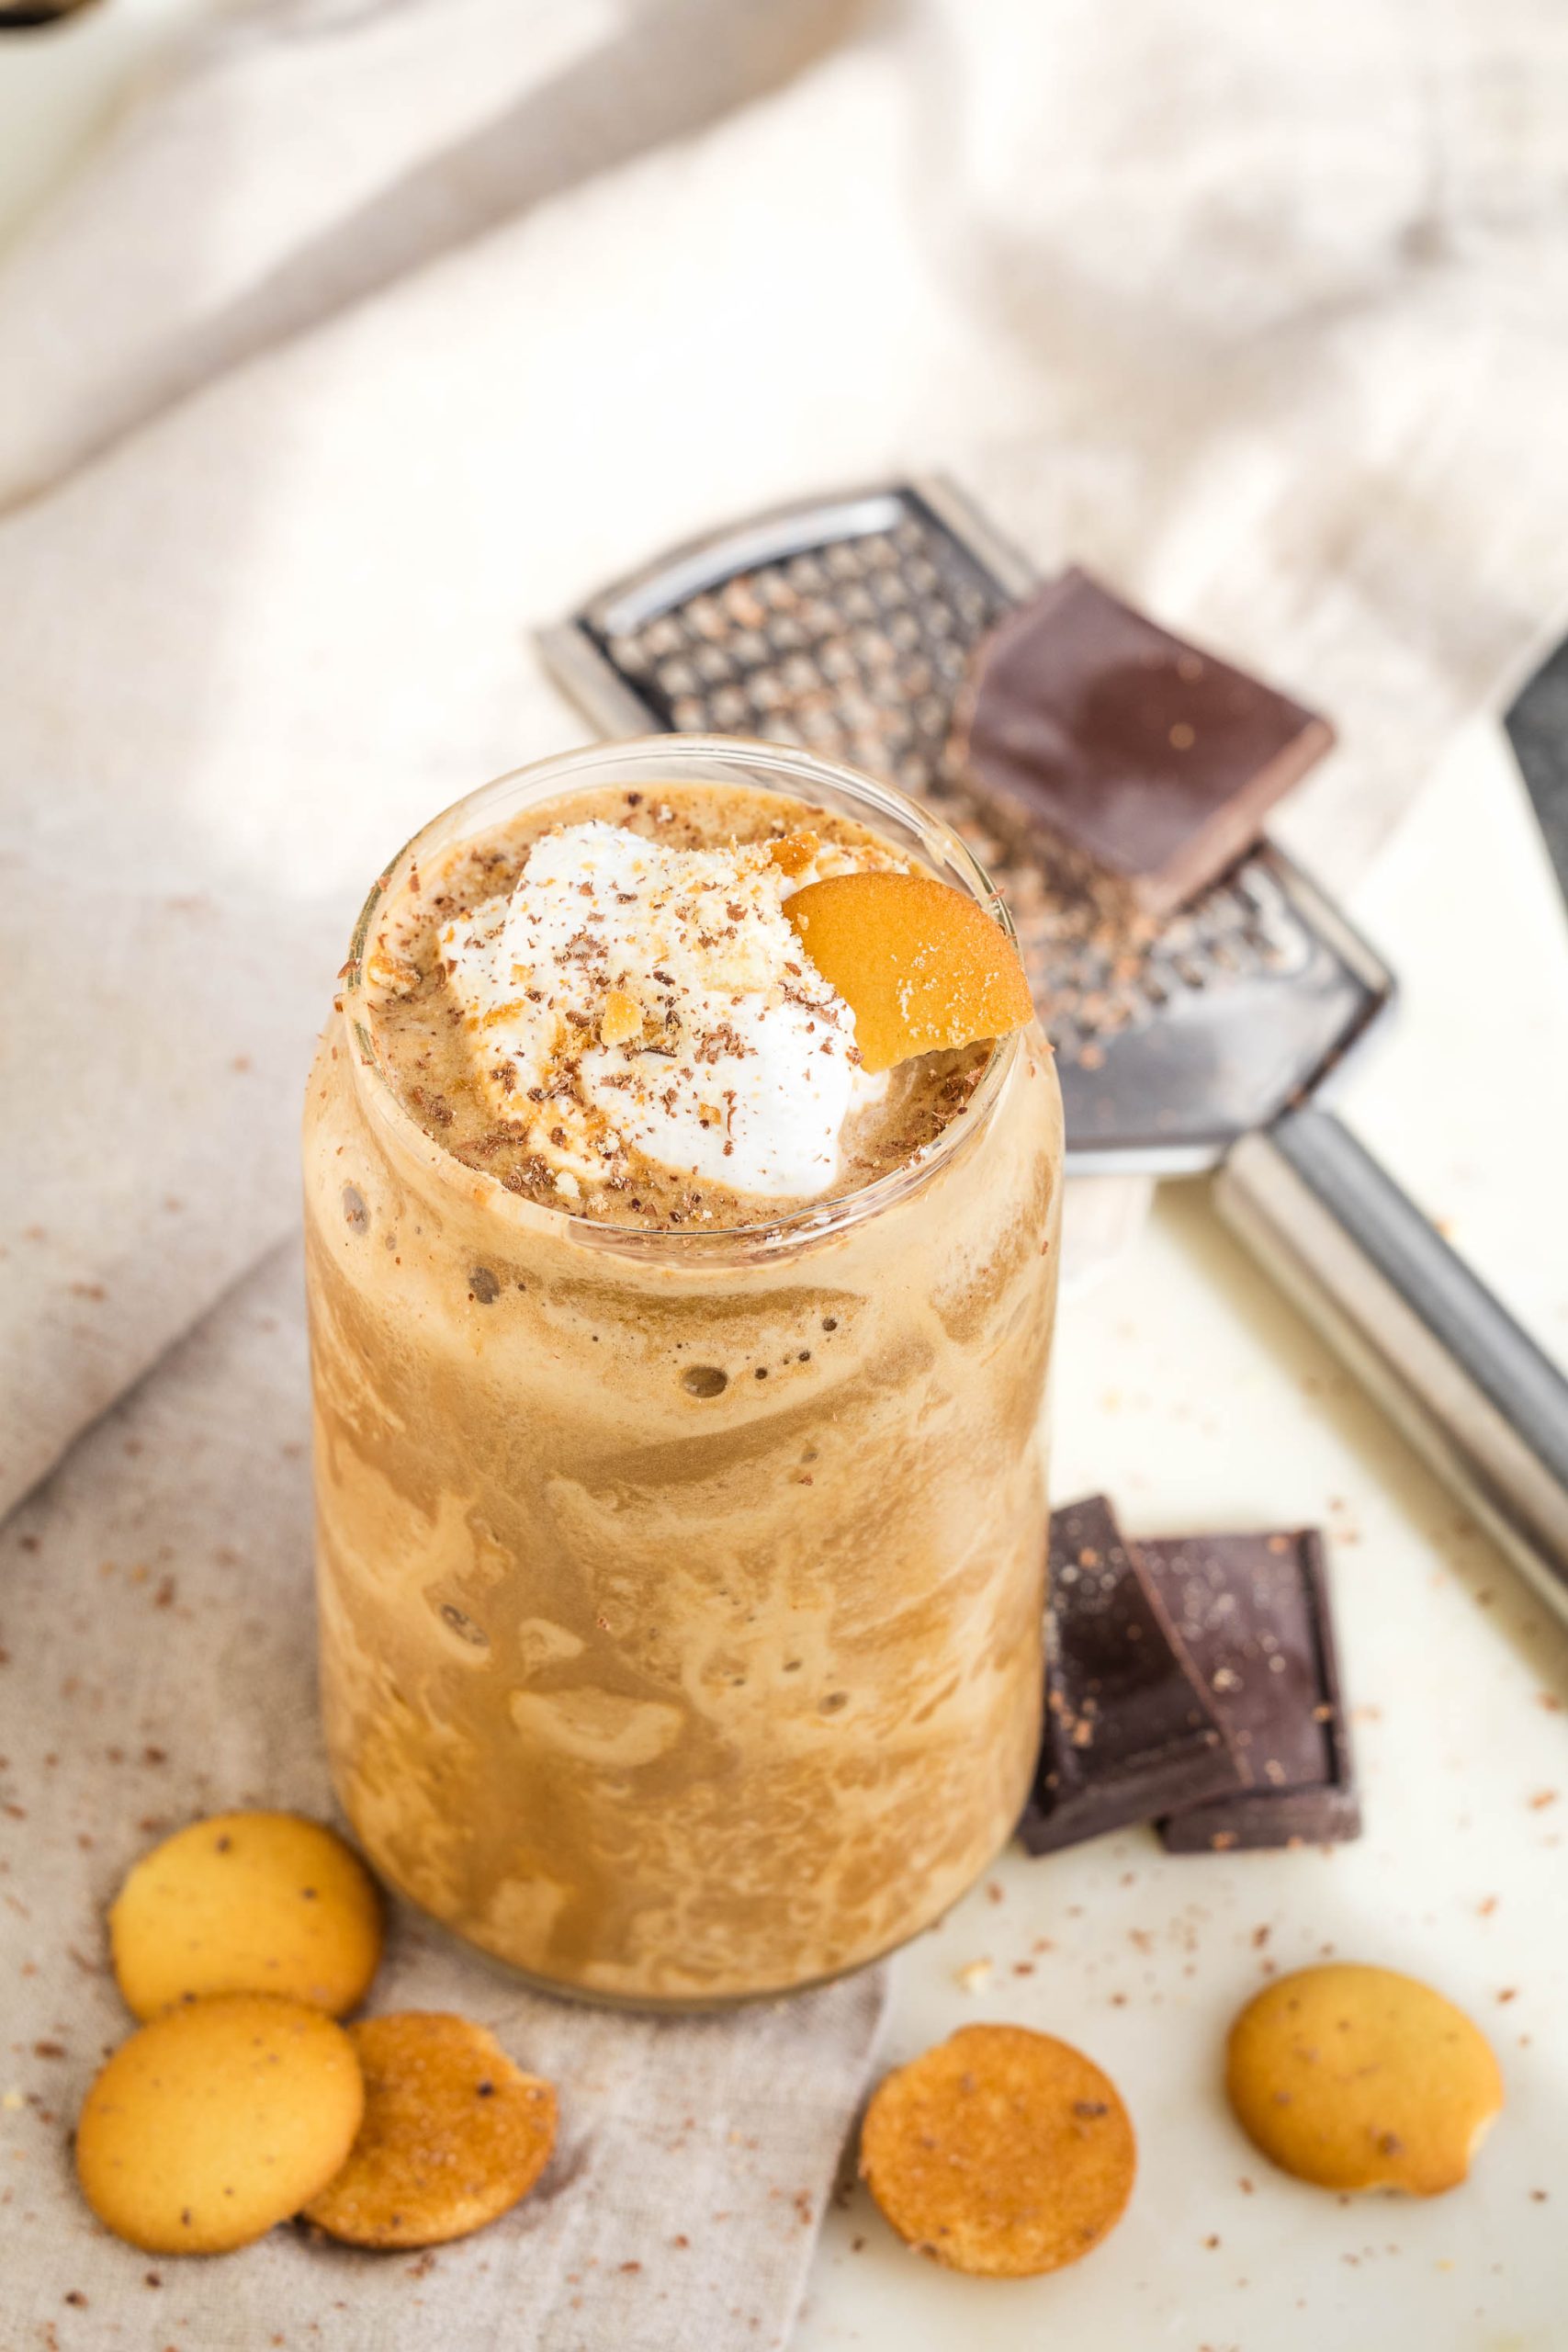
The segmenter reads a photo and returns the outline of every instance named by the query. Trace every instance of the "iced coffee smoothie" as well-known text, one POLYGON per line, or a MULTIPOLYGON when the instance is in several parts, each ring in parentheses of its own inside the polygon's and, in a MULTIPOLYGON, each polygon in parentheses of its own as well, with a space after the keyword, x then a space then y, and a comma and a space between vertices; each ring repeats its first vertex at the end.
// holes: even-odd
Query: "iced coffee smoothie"
POLYGON ((1041 1423, 1054 1306, 1062 1151, 1057 1086, 985 879, 954 836, 889 787, 761 745, 661 739, 571 754, 489 787, 425 829, 372 891, 311 1079, 305 1137, 323 1693, 335 1781, 367 1851, 396 1887, 457 1932, 548 1986, 644 2006, 715 2004, 815 1983, 888 1951, 942 1913, 988 1863, 1019 1816, 1039 1739, 1045 1501, 1041 1423))

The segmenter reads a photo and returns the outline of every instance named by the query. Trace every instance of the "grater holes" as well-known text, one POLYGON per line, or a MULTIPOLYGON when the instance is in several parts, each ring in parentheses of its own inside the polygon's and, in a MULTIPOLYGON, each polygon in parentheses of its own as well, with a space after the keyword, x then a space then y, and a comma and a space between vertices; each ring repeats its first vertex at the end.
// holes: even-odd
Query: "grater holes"
POLYGON ((683 648, 683 635, 679 621, 671 615, 666 614, 653 620, 643 632, 641 643, 644 655, 650 661, 679 653, 683 648))
MULTIPOLYGON (((896 650, 888 638, 876 628, 861 628, 854 633, 852 643, 854 653, 863 668, 876 672, 889 672, 895 669, 897 658, 896 650)), ((884 682, 888 687, 896 684, 897 680, 890 677, 884 682)))
POLYGON ((745 631, 760 630, 766 618, 766 610, 748 574, 740 574, 728 583, 722 593, 721 603, 730 618, 745 631))
POLYGON ((890 764, 886 746, 879 735, 863 733, 852 738, 851 753, 852 763, 872 774, 879 775, 888 775, 890 764))

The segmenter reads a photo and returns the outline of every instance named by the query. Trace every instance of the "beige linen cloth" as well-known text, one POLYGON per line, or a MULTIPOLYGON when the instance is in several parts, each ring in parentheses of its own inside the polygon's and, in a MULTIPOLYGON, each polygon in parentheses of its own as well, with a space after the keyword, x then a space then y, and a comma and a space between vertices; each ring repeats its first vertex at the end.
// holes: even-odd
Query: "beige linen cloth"
POLYGON ((525 2205, 473 2239, 423 2256, 378 2256, 308 2243, 290 2228, 223 2260, 158 2260, 137 2255, 100 2229, 72 2186, 69 2126, 101 2054, 130 2029, 104 1958, 103 1908, 130 1857, 193 1813, 245 1805, 331 1811, 316 1719, 301 1268, 288 1245, 243 1283, 0 1529, 11 1699, 6 1715, 7 1915, 0 1930, 5 2088, 24 2098, 0 2116, 0 2346, 19 2352, 465 2352, 494 2345, 536 2352, 684 2352, 698 2346, 778 2346, 790 2329, 818 2217, 870 2057, 883 1998, 881 1972, 729 2019, 639 2020, 531 1996, 398 1905, 372 2007, 458 2010, 487 2024, 521 2064, 558 2085, 562 2131, 548 2169, 525 2205))
POLYGON ((296 1114, 309 1048, 365 881, 421 820, 477 781, 583 733, 533 658, 529 630, 664 542, 773 498, 915 467, 948 465, 1043 566, 1075 557, 1333 713, 1343 741, 1280 828, 1332 884, 1352 877, 1459 721, 1513 681, 1568 607, 1567 13, 1553 0, 273 0, 229 15, 180 57, 0 266, 0 1509, 21 1503, 5 1533, 5 1861, 0 1964, 23 2107, 7 2109, 6 2322, 76 2347, 509 2343, 545 2350, 782 2342, 876 2026, 877 1979, 717 2026, 626 2025, 528 2000, 400 1924, 383 1998, 468 2007, 564 2083, 570 2128, 551 2193, 433 2267, 321 2254, 284 2235, 220 2267, 167 2266, 162 2289, 88 2225, 68 2191, 62 2133, 96 2056, 122 2023, 99 1969, 98 1907, 152 1821, 231 1801, 326 1803, 310 1702, 301 1374, 294 1269, 296 1114))

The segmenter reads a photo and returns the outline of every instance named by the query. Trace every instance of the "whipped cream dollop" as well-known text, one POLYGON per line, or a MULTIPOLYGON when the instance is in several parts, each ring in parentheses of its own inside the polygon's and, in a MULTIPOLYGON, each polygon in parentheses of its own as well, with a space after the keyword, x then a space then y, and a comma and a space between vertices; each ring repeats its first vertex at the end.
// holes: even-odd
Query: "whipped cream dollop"
POLYGON ((846 1120, 886 1087, 859 1068, 852 1011, 813 967, 783 910, 787 896, 808 881, 895 859, 795 835, 787 842, 680 849, 598 820, 558 828, 534 843, 514 888, 445 925, 438 938, 446 973, 481 1080, 499 1114, 522 1127, 567 1204, 590 1185, 624 1181, 628 1152, 673 1172, 742 1193, 811 1197, 835 1182, 846 1120))

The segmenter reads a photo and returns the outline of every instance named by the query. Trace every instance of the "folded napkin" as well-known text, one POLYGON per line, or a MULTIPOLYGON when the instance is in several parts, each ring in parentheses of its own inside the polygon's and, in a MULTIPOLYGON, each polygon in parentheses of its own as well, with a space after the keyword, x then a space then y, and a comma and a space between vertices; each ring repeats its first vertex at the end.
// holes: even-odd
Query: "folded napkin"
POLYGON ((561 2137, 540 2187, 511 2215, 472 2239, 423 2256, 371 2255, 311 2243, 289 2228, 220 2262, 140 2257, 98 2227, 73 2185, 69 2130, 102 2052, 131 2028, 107 1967, 102 1916, 125 1868, 158 1833, 197 1813, 248 1805, 331 1811, 316 1724, 301 1272, 292 1247, 269 1258, 0 1530, 0 1590, 5 1590, 6 1910, 0 1917, 0 1977, 6 1988, 6 2340, 73 2352, 248 2352, 321 2341, 338 2352, 408 2352, 504 2343, 512 2352, 689 2352, 692 2346, 779 2346, 787 2335, 847 2125, 871 2063, 886 1972, 722 2018, 637 2019, 536 1996, 398 1904, 370 2007, 455 2009, 484 2022, 523 2065, 558 2086, 561 2137))

